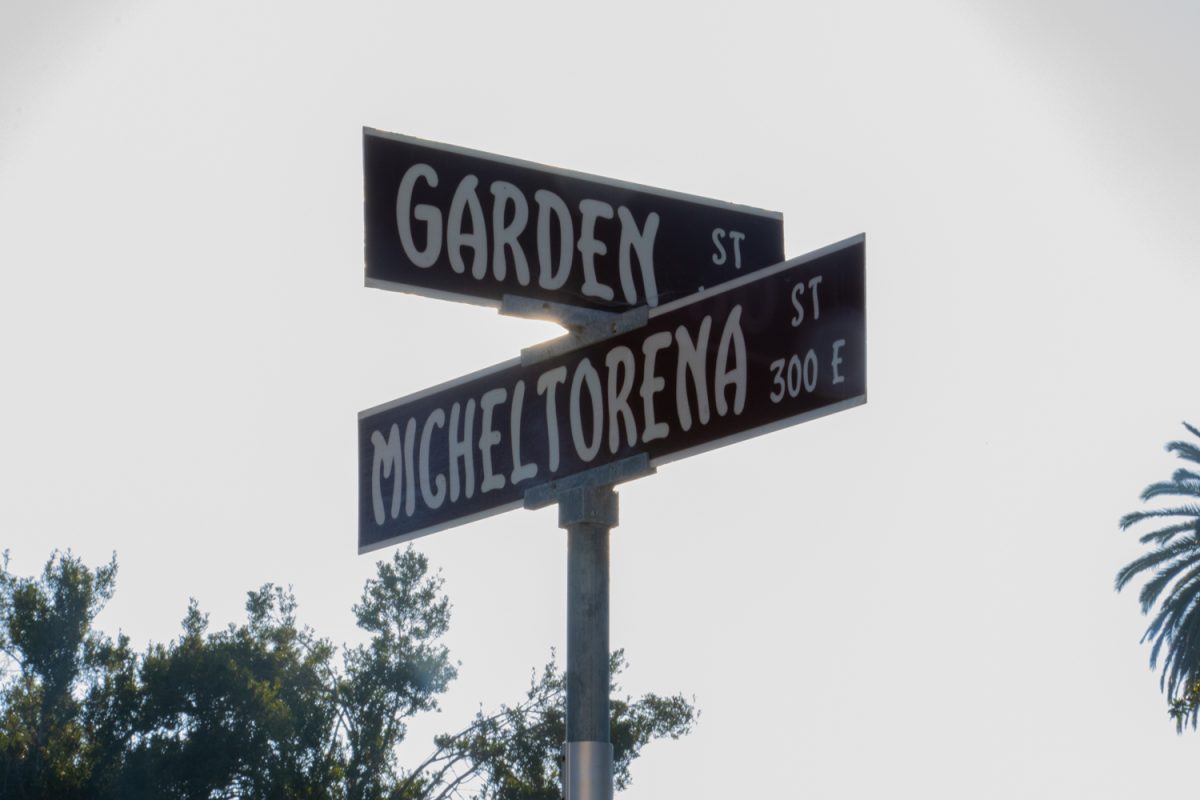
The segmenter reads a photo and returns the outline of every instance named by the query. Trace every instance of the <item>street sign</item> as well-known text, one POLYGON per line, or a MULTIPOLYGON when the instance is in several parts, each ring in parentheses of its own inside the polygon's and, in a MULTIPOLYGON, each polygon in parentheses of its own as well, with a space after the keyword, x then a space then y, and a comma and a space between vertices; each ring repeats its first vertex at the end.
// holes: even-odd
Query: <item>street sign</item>
POLYGON ((713 288, 651 309, 645 326, 544 358, 515 359, 359 414, 359 549, 361 553, 521 506, 527 490, 645 452, 651 467, 857 405, 866 400, 864 239, 861 235, 713 288))
POLYGON ((622 311, 641 306, 657 307, 783 260, 782 214, 593 176, 363 128, 366 285, 500 307, 505 294, 594 310, 622 311))

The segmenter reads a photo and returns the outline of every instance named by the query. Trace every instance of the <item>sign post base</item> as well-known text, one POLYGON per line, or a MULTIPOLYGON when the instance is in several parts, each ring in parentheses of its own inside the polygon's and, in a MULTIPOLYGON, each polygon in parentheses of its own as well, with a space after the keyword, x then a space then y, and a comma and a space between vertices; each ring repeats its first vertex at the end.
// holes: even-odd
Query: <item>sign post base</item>
POLYGON ((613 745, 608 742, 577 741, 566 743, 566 761, 565 796, 566 800, 610 800, 613 796, 613 745))

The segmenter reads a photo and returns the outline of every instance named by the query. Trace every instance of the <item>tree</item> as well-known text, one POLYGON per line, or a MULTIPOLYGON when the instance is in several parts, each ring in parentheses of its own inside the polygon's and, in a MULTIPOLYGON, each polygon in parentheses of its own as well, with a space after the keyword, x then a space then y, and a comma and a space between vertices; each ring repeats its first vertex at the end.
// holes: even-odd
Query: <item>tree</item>
MULTIPOLYGON (((429 800, 470 796, 484 800, 529 800, 560 797, 559 755, 563 738, 563 674, 551 663, 534 675, 523 701, 477 717, 458 733, 437 737, 432 756, 409 770, 396 763, 396 747, 407 736, 406 720, 432 709, 457 672, 439 638, 448 630, 450 605, 424 557, 409 549, 380 564, 353 610, 359 626, 370 635, 366 644, 340 649, 297 622, 292 592, 270 584, 247 594, 245 623, 213 631, 194 601, 188 608, 179 638, 134 655, 125 636, 113 640, 91 629, 93 619, 113 593, 117 562, 90 571, 72 554, 53 554, 39 578, 17 578, 0 566, 0 643, 11 667, 0 680, 0 798, 300 798, 314 800, 429 800)), ((685 698, 652 695, 612 698, 612 724, 617 787, 628 784, 630 764, 650 740, 688 733, 696 713, 685 698)), ((624 668, 623 653, 613 654, 614 679, 624 668)))
MULTIPOLYGON (((1157 610, 1142 639, 1152 643, 1150 661, 1153 669, 1161 664, 1161 686, 1167 694, 1171 714, 1180 730, 1188 723, 1195 729, 1200 713, 1200 470, 1199 466, 1177 468, 1169 480, 1152 483, 1140 494, 1143 502, 1160 497, 1184 498, 1168 507, 1131 512, 1120 520, 1122 530, 1150 520, 1160 526, 1142 535, 1139 542, 1151 546, 1151 551, 1126 565, 1116 576, 1115 587, 1120 592, 1134 577, 1149 576, 1139 595, 1142 613, 1147 614, 1157 606, 1157 610)), ((1190 465, 1200 465, 1200 445, 1187 441, 1171 441, 1165 448, 1190 465)), ((1200 430, 1185 422, 1184 427, 1194 436, 1200 439, 1200 430)))
POLYGON ((208 634, 207 621, 193 602, 183 622, 184 633, 171 644, 152 646, 140 660, 140 702, 132 723, 136 736, 127 751, 127 763, 119 779, 117 796, 179 798, 205 797, 288 798, 330 798, 345 769, 333 728, 337 712, 330 684, 333 647, 295 624, 295 599, 277 587, 269 585, 247 596, 247 623, 208 634))
POLYGON ((93 796, 99 785, 110 778, 108 766, 127 731, 128 713, 132 706, 133 655, 124 636, 114 641, 90 628, 95 616, 112 595, 117 568, 115 560, 92 571, 71 556, 50 558, 39 579, 14 577, 8 570, 7 551, 0 566, 0 649, 9 660, 8 678, 0 687, 0 797, 31 797, 80 798, 93 796))
MULTIPOLYGON (((515 707, 503 706, 493 715, 478 714, 470 726, 456 734, 437 737, 435 752, 403 781, 400 787, 419 786, 421 794, 402 794, 398 797, 453 797, 464 786, 483 787, 478 797, 500 800, 555 800, 561 797, 561 750, 565 737, 565 676, 552 660, 532 677, 525 699, 515 707)), ((698 713, 684 697, 648 694, 636 700, 626 696, 610 697, 610 727, 614 753, 614 788, 624 790, 631 780, 629 767, 645 744, 662 737, 678 738, 689 733, 698 713)), ((611 692, 617 696, 621 690, 616 680, 627 666, 622 649, 617 651, 610 658, 611 692)))

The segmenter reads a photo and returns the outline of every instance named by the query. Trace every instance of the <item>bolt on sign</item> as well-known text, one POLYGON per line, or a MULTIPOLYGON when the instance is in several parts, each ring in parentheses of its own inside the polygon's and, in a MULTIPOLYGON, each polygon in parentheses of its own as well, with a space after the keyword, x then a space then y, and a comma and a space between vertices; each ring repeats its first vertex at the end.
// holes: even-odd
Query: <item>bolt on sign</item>
POLYGON ((645 452, 652 467, 866 402, 864 239, 861 235, 712 288, 652 307, 645 326, 544 358, 515 359, 359 414, 359 552, 365 552, 521 506, 526 490, 645 452))
POLYGON ((642 306, 655 308, 784 260, 782 214, 560 169, 363 128, 366 285, 498 307, 506 294, 571 306, 619 312, 642 306))

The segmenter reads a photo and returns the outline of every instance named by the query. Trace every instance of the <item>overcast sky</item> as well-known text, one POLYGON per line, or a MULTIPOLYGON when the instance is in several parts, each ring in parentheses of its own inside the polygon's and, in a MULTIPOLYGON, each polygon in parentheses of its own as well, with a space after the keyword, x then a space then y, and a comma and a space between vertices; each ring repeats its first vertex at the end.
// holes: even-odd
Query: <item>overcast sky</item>
MULTIPOLYGON (((17 2, 0 5, 0 289, 0 541, 17 573, 35 572, 53 549, 71 549, 95 565, 118 552, 118 593, 99 622, 142 645, 176 636, 190 596, 220 624, 239 618, 245 591, 267 581, 294 585, 304 619, 337 642, 354 638, 350 607, 381 553, 356 556, 356 412, 506 359, 558 330, 474 307, 362 287, 362 125, 783 212, 789 257, 864 231, 867 237, 869 402, 864 406, 670 465, 620 490, 621 524, 612 537, 612 642, 628 650, 627 690, 694 693, 703 716, 693 736, 646 748, 626 797, 757 797, 1110 798, 1193 792, 1197 734, 1177 737, 1146 661, 1135 594, 1114 595, 1112 574, 1139 549, 1116 525, 1143 487, 1175 468, 1161 446, 1200 418, 1200 372, 1195 369, 1200 190, 1200 13, 1192 2, 1047 2, 611 3, 578 11, 563 3, 337 4, 17 2)), ((515 700, 565 634, 565 540, 552 510, 510 512, 417 541, 444 576, 455 610, 448 644, 463 666, 437 717, 412 729, 414 755, 483 705, 515 700)))

